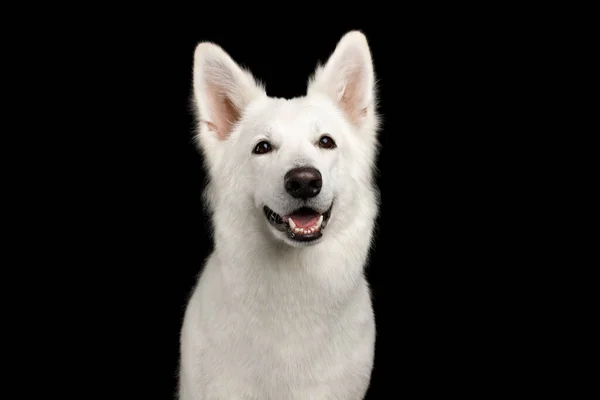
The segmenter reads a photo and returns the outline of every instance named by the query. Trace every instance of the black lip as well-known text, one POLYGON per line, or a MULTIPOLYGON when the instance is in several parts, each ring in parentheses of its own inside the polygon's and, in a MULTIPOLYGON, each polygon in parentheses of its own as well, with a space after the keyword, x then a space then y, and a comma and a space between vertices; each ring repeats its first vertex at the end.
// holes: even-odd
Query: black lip
POLYGON ((331 215, 331 211, 333 207, 333 201, 332 204, 328 210, 323 215, 323 221, 321 225, 321 229, 317 232, 308 234, 297 234, 293 232, 287 221, 283 221, 282 217, 265 205, 263 209, 269 223, 281 232, 286 232, 290 239, 300 242, 310 242, 318 239, 323 236, 323 232, 331 215))

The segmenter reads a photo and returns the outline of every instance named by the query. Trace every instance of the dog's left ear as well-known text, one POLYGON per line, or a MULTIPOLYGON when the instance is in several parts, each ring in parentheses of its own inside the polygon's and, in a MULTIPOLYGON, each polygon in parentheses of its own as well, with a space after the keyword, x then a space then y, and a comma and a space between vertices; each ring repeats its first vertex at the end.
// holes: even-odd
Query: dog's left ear
POLYGON ((361 126, 365 118, 374 113, 375 101, 375 80, 372 59, 366 36, 359 31, 351 31, 344 35, 338 43, 332 55, 324 66, 318 68, 313 78, 309 81, 308 92, 317 91, 324 93, 331 97, 345 113, 349 121, 357 126, 361 126))

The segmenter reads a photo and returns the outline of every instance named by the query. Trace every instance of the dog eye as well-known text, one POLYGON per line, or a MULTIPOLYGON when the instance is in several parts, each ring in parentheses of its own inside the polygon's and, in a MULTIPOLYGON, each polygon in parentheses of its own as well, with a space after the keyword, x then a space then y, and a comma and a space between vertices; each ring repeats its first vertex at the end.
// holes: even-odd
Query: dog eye
POLYGON ((254 154, 265 154, 271 151, 272 149, 271 145, 269 142, 265 141, 260 141, 255 147, 253 151, 254 154))
POLYGON ((323 135, 319 140, 318 144, 320 148, 328 149, 332 149, 336 147, 335 141, 328 135, 323 135))

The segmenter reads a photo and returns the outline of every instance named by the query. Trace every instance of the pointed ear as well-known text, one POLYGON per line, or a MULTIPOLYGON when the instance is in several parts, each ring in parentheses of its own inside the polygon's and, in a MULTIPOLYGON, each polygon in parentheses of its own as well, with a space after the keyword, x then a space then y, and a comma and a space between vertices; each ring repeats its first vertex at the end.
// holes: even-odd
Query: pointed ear
POLYGON ((324 93, 334 100, 345 113, 350 122, 356 125, 361 125, 365 117, 374 112, 375 102, 375 80, 371 55, 366 37, 359 31, 350 31, 342 37, 326 64, 322 67, 318 67, 313 78, 309 82, 308 92, 317 91, 324 93))
POLYGON ((195 51, 193 77, 194 99, 201 126, 201 136, 206 131, 215 135, 218 139, 223 140, 227 139, 233 128, 241 117, 244 110, 249 103, 257 97, 265 94, 264 89, 258 84, 250 73, 239 66, 220 46, 207 42, 199 43, 195 51))

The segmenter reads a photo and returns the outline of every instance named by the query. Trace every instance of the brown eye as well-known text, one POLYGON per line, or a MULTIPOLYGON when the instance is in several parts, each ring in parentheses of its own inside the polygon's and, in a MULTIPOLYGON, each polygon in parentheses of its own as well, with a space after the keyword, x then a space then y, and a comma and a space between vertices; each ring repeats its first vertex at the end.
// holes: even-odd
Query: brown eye
POLYGON ((271 151, 273 149, 272 148, 269 142, 265 141, 260 141, 255 147, 253 151, 254 154, 265 154, 271 151))
POLYGON ((319 140, 318 144, 320 148, 328 149, 332 149, 336 147, 336 145, 334 141, 331 137, 327 135, 323 135, 319 140))

